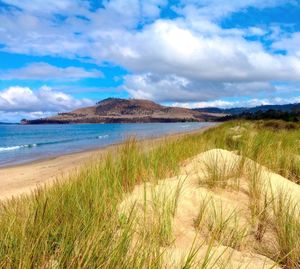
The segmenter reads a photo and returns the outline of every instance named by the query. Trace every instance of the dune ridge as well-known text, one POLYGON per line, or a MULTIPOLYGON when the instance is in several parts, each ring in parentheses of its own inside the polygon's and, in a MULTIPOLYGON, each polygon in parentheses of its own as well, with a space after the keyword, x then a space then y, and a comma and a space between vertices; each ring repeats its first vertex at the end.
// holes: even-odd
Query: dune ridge
POLYGON ((137 216, 135 220, 136 243, 147 225, 149 227, 161 224, 158 219, 168 212, 156 212, 159 205, 170 211, 168 215, 162 221, 169 223, 169 227, 163 227, 166 237, 166 241, 162 243, 161 249, 166 268, 182 268, 183 264, 188 260, 192 250, 199 249, 193 258, 193 264, 203 265, 204 262, 215 268, 242 268, 281 268, 277 263, 261 253, 263 248, 273 249, 275 243, 272 230, 266 229, 264 236, 265 240, 255 241, 256 232, 253 226, 253 217, 251 217, 250 200, 249 174, 254 168, 259 170, 262 194, 270 199, 274 199, 284 191, 289 193, 295 202, 300 202, 300 186, 273 172, 253 161, 226 150, 218 149, 212 149, 187 160, 181 168, 178 176, 161 180, 157 184, 147 183, 136 186, 133 190, 120 205, 120 214, 128 214, 134 209, 137 216), (215 174, 220 173, 226 182, 219 182, 214 187, 210 186, 207 178, 211 175, 210 166, 215 168, 215 174), (218 214, 225 220, 222 227, 223 231, 217 231, 217 227, 212 227, 221 220, 217 220, 218 214), (208 252, 214 254, 207 257, 208 252), (241 235, 242 238, 234 238, 241 235))

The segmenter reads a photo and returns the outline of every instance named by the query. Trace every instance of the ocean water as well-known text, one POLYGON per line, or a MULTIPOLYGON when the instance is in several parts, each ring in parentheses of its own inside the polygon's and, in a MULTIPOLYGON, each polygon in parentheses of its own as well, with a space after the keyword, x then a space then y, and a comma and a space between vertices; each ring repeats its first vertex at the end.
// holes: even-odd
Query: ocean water
POLYGON ((158 123, 136 124, 85 124, 63 125, 0 125, 0 167, 24 163, 40 159, 91 149, 100 148, 109 145, 121 142, 132 135, 139 139, 156 137, 168 134, 184 132, 203 128, 214 124, 215 123, 202 123, 158 123))

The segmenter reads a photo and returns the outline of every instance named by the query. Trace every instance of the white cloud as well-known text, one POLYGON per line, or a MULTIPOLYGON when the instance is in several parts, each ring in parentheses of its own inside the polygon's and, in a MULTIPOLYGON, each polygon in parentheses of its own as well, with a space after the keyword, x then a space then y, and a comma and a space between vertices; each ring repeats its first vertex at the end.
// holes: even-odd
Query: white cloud
POLYGON ((21 119, 35 119, 47 117, 53 115, 53 113, 49 112, 41 112, 43 111, 36 112, 32 112, 14 111, 12 112, 10 111, 6 112, 1 112, 0 115, 0 122, 5 122, 16 123, 20 122, 21 119))
POLYGON ((180 103, 173 103, 172 106, 182 107, 189 108, 200 108, 213 107, 224 108, 245 107, 252 107, 264 105, 278 105, 296 103, 300 103, 300 99, 299 95, 294 97, 286 98, 281 98, 277 97, 260 99, 257 98, 245 100, 231 101, 218 100, 202 102, 180 103))
POLYGON ((89 8, 88 1, 72 0, 62 0, 64 1, 58 0, 43 0, 42 5, 43 3, 43 7, 41 9, 41 1, 39 0, 32 0, 28 1, 18 0, 3 0, 5 3, 19 8, 25 11, 30 12, 36 12, 40 14, 55 12, 66 12, 77 10, 80 8, 89 8))
POLYGON ((248 29, 248 33, 247 33, 248 35, 257 36, 263 36, 267 34, 267 31, 259 27, 249 27, 248 29))
POLYGON ((54 112, 69 111, 79 107, 93 105, 92 101, 88 99, 76 99, 71 96, 61 92, 52 90, 51 88, 45 86, 40 88, 39 90, 35 91, 27 87, 22 87, 16 86, 14 87, 10 87, 0 92, 0 111, 7 112, 28 112, 32 113, 43 112, 54 112))
MULTIPOLYGON (((158 19, 162 8, 168 4, 166 0, 120 0, 102 1, 104 7, 91 12, 86 1, 57 1, 44 1, 45 8, 42 13, 36 8, 41 6, 36 1, 5 0, 6 3, 14 4, 24 11, 12 10, 0 13, 0 43, 5 45, 4 50, 14 52, 37 55, 48 55, 72 58, 86 57, 97 63, 108 61, 126 68, 133 74, 125 77, 124 87, 133 97, 148 98, 160 101, 181 101, 218 99, 226 96, 247 95, 252 96, 258 92, 276 90, 269 81, 300 81, 300 57, 295 52, 284 55, 278 55, 266 50, 260 41, 249 41, 244 37, 250 35, 263 36, 271 30, 255 26, 244 29, 223 29, 219 24, 219 19, 252 6, 259 8, 276 6, 296 1, 272 0, 261 1, 257 0, 214 0, 210 1, 182 0, 173 9, 182 16, 172 20, 158 19), (57 19, 57 14, 64 19, 57 19)), ((49 70, 48 74, 52 73, 52 78, 62 76, 73 78, 71 72, 78 77, 94 76, 97 70, 68 70, 44 65, 44 70, 49 70)), ((47 77, 47 73, 31 66, 13 71, 7 77, 17 76, 22 77, 47 77)), ((287 48, 289 40, 283 41, 274 46, 287 48)), ((295 39, 295 45, 299 39, 295 39)))
POLYGON ((115 39, 118 46, 111 50, 106 50, 99 57, 109 58, 119 63, 136 72, 149 72, 161 74, 171 74, 193 79, 201 80, 224 81, 257 81, 280 80, 298 80, 300 76, 300 59, 292 56, 277 55, 273 55, 267 52, 259 42, 249 42, 239 36, 232 35, 228 36, 216 35, 208 36, 198 32, 181 21, 172 21, 160 20, 136 34, 129 34, 115 39))
POLYGON ((281 50, 285 50, 289 53, 295 55, 299 58, 300 58, 300 45, 299 47, 300 41, 300 32, 295 32, 297 33, 294 33, 289 37, 282 38, 273 43, 272 46, 275 49, 281 50))
POLYGON ((169 101, 181 102, 197 100, 200 101, 223 97, 238 96, 244 95, 253 96, 260 92, 272 92, 276 91, 276 88, 268 82, 230 82, 214 81, 190 80, 184 77, 174 76, 176 75, 165 76, 155 75, 151 73, 139 75, 128 75, 125 77, 124 86, 125 90, 134 98, 147 99, 164 102, 169 101))
POLYGON ((17 0, 9 0, 24 9, 28 12, 17 11, 7 14, 0 15, 0 39, 8 51, 44 55, 58 55, 71 58, 82 57, 91 57, 94 61, 99 62, 107 60, 122 65, 135 72, 146 72, 170 74, 196 79, 213 80, 269 80, 294 79, 300 76, 300 59, 291 56, 273 55, 266 51, 259 42, 250 42, 242 37, 250 34, 261 35, 265 32, 256 26, 249 29, 223 29, 209 17, 204 17, 200 15, 207 10, 238 10, 250 6, 264 7, 282 4, 284 1, 269 0, 263 3, 257 0, 239 1, 203 1, 199 6, 197 1, 182 1, 181 11, 188 7, 195 11, 185 12, 183 18, 171 20, 157 20, 161 7, 166 5, 167 1, 163 0, 140 1, 136 0, 125 1, 121 0, 103 1, 104 7, 92 12, 75 3, 73 8, 67 8, 72 2, 68 1, 62 5, 55 1, 48 5, 59 9, 64 14, 69 15, 65 20, 58 23, 53 23, 53 18, 40 17, 33 12, 31 7, 40 5, 23 4, 17 0), (155 21, 136 31, 137 25, 150 19, 155 21), (84 16, 89 20, 82 20, 75 14, 84 16), (71 16, 66 10, 73 10, 71 16))
MULTIPOLYGON (((206 10, 227 8, 234 11, 250 6, 271 6, 280 4, 284 1, 269 0, 263 4, 259 0, 237 1, 203 1, 199 6, 197 1, 183 1, 180 10, 184 10, 186 6, 194 8, 194 12, 185 12, 183 18, 170 21, 166 20, 157 20, 162 6, 168 4, 166 0, 139 1, 135 0, 125 1, 121 0, 103 1, 104 7, 92 12, 82 7, 76 0, 73 8, 58 9, 63 13, 67 15, 65 20, 55 23, 52 18, 39 16, 33 13, 31 6, 40 6, 36 4, 27 4, 17 0, 10 0, 28 12, 22 12, 16 11, 8 14, 4 13, 0 17, 0 39, 8 51, 41 55, 56 55, 73 58, 79 57, 90 57, 97 62, 108 60, 117 64, 121 64, 134 71, 153 72, 154 70, 167 72, 177 75, 174 71, 182 70, 189 76, 199 74, 206 79, 218 75, 215 68, 223 70, 221 77, 235 76, 235 79, 247 79, 252 76, 261 74, 262 79, 266 79, 266 73, 276 71, 275 75, 280 75, 284 70, 283 77, 292 71, 288 78, 292 77, 295 72, 293 67, 295 59, 291 57, 276 57, 266 52, 260 43, 246 41, 242 36, 251 34, 262 35, 264 31, 256 26, 249 29, 221 29, 217 23, 213 22, 211 17, 207 18, 199 15, 206 10), (138 25, 148 20, 156 22, 136 31, 138 25), (84 20, 74 15, 82 15, 89 20, 84 20), (69 9, 74 12, 69 15, 69 9), (214 69, 214 76, 210 73, 214 69)), ((50 6, 59 7, 55 0, 50 6)), ((71 5, 68 0, 63 6, 71 5)))
POLYGON ((86 70, 82 68, 78 67, 73 67, 71 66, 63 68, 64 67, 58 67, 42 62, 32 63, 22 68, 5 71, 0 72, 0 79, 8 80, 11 79, 19 79, 42 80, 78 80, 86 78, 100 78, 104 76, 101 71, 93 69, 94 70, 86 70))
MULTIPOLYGON (((15 5, 23 10, 12 10, 0 13, 0 42, 6 46, 5 50, 13 52, 37 55, 51 55, 71 58, 92 56, 95 48, 94 43, 103 42, 103 40, 98 40, 99 32, 107 32, 108 38, 110 31, 118 30, 125 31, 136 29, 137 25, 155 20, 160 14, 161 8, 167 4, 167 0, 149 0, 145 1, 135 0, 126 1, 122 0, 102 1, 103 8, 99 8, 93 11, 89 9, 88 1, 73 1, 69 0, 65 1, 56 0, 52 1, 47 0, 43 1, 43 9, 39 0, 28 1, 14 0, 5 0, 4 2, 15 5)), ((109 46, 113 44, 113 40, 108 40, 103 44, 109 46)), ((92 59, 98 62, 106 59, 92 59)), ((100 50, 107 49, 106 46, 99 48, 100 50)))

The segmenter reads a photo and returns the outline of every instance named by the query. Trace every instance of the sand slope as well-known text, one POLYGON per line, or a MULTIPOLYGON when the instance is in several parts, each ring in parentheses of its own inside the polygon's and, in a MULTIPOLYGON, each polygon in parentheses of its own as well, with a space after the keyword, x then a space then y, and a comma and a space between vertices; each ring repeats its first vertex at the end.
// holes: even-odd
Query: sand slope
MULTIPOLYGON (((208 260, 209 268, 280 268, 274 261, 260 254, 259 248, 254 238, 254 234, 249 207, 249 194, 247 174, 253 170, 253 166, 259 168, 264 191, 267 196, 276 196, 283 190, 287 190, 295 201, 300 201, 300 186, 272 172, 248 159, 244 159, 232 152, 219 149, 215 149, 203 153, 185 162, 181 169, 179 176, 159 181, 158 184, 147 183, 143 185, 136 186, 132 193, 127 196, 120 206, 121 214, 127 214, 134 205, 138 217, 136 223, 137 239, 145 227, 155 227, 161 225, 161 218, 166 223, 170 223, 169 227, 165 227, 167 237, 161 247, 166 268, 179 268, 187 257, 191 250, 199 248, 193 262, 199 266, 204 262, 208 260), (207 184, 207 177, 213 173, 224 176, 224 185, 210 188, 207 184), (213 254, 207 259, 207 255, 209 248, 213 254), (218 226, 221 222, 222 232, 218 232, 218 226), (236 240, 237 235, 241 235, 242 239, 236 240), (242 163, 242 172, 237 173, 240 169, 242 163)), ((271 239, 266 240, 265 247, 273 248, 272 235, 267 232, 265 237, 270 237, 271 239)))

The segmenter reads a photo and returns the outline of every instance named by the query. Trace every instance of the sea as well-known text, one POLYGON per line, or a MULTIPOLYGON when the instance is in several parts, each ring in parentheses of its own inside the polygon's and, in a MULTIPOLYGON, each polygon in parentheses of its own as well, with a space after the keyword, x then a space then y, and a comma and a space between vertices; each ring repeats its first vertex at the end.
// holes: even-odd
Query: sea
POLYGON ((209 122, 201 122, 199 123, 145 123, 123 124, 96 124, 44 125, 34 125, 0 124, 0 167, 22 164, 51 157, 88 150, 104 147, 110 145, 119 143, 130 137, 135 137, 138 139, 152 138, 170 134, 186 132, 195 130, 216 124, 209 122))

